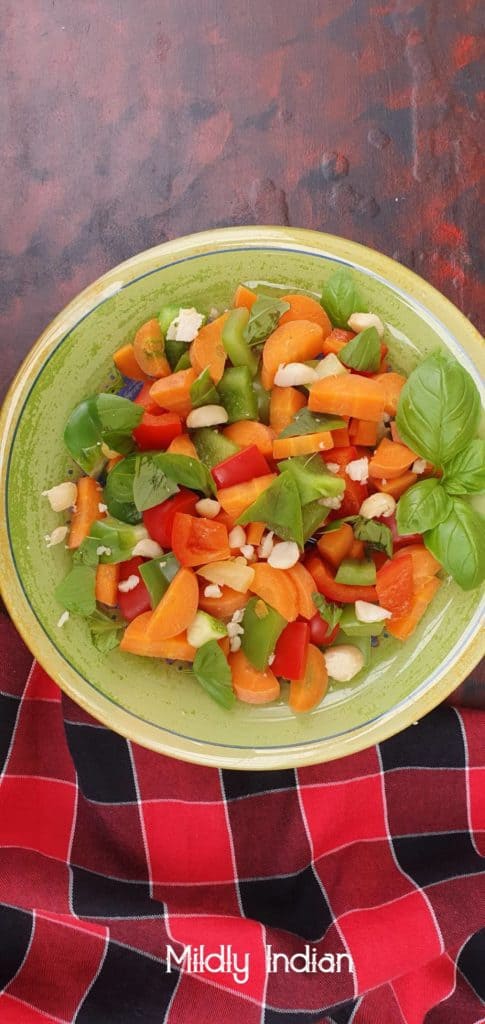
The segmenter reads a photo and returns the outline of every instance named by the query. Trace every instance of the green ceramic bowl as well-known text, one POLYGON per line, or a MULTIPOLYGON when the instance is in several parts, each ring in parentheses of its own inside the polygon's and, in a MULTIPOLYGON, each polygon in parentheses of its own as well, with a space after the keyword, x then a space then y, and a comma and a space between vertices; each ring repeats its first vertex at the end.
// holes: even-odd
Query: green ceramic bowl
POLYGON ((228 305, 237 282, 273 284, 285 291, 299 289, 320 293, 322 284, 337 264, 351 266, 372 308, 389 324, 393 365, 408 372, 422 356, 439 347, 449 347, 479 383, 485 362, 481 339, 465 317, 423 280, 386 257, 349 241, 309 231, 268 227, 247 227, 212 231, 183 238, 144 252, 106 274, 77 297, 44 332, 21 368, 6 400, 1 421, 1 481, 4 506, 0 529, 4 598, 15 622, 32 652, 65 692, 102 723, 137 742, 162 753, 206 765, 243 769, 273 769, 321 762, 365 748, 406 727, 444 699, 477 663, 480 655, 480 592, 465 593, 447 579, 412 639, 403 645, 390 638, 373 652, 373 665, 348 684, 332 685, 323 705, 306 716, 294 717, 285 701, 263 708, 240 705, 228 714, 203 693, 187 668, 115 652, 102 656, 91 646, 86 626, 74 617, 61 629, 56 626, 61 610, 53 597, 55 586, 69 568, 69 556, 63 545, 47 550, 44 538, 60 522, 40 493, 63 479, 73 466, 62 444, 63 427, 73 406, 109 381, 114 350, 132 338, 137 325, 157 313, 163 302, 194 304, 202 309, 228 305))

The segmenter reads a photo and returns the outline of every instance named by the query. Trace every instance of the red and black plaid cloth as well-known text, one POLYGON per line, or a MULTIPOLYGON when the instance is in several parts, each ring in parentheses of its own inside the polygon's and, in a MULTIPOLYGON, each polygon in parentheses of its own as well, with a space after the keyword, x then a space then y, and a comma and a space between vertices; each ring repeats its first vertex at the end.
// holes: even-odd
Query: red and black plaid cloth
POLYGON ((25 679, 26 653, 14 658, 2 653, 0 729, 0 1024, 136 1024, 215 1024, 469 1024, 485 1019, 485 712, 443 706, 414 727, 368 751, 326 765, 271 773, 221 772, 166 759, 128 742, 102 727, 66 699, 38 666, 25 679), (238 984, 230 973, 192 973, 173 962, 167 971, 168 948, 179 958, 187 945, 193 958, 202 945, 207 956, 222 947, 242 965, 249 956, 248 982, 238 984), (288 956, 303 952, 320 958, 325 971, 285 972, 283 958, 271 974, 265 968, 265 945, 288 956))

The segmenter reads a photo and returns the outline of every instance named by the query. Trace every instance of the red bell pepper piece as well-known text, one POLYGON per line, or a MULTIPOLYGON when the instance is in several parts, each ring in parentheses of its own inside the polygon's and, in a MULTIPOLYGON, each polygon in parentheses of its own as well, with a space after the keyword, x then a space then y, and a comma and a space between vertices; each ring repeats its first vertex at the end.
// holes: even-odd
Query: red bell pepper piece
POLYGON ((354 586, 336 583, 329 569, 318 556, 312 554, 307 559, 305 563, 315 582, 318 591, 331 601, 341 603, 353 603, 357 600, 363 600, 372 603, 377 602, 377 592, 375 586, 354 586))
POLYGON ((325 462, 338 464, 340 468, 337 474, 345 483, 345 490, 340 508, 329 516, 329 521, 358 514, 362 503, 368 495, 368 490, 367 486, 350 478, 345 471, 346 466, 351 462, 359 459, 360 455, 355 445, 346 447, 334 448, 321 454, 325 462))
POLYGON ((175 413, 166 412, 159 415, 155 415, 145 412, 140 423, 132 432, 135 441, 139 449, 143 451, 152 450, 165 450, 174 438, 182 433, 182 423, 180 417, 175 413))
POLYGON ((352 461, 356 460, 358 457, 357 447, 353 446, 343 446, 336 449, 335 448, 327 450, 321 453, 323 460, 327 463, 331 463, 338 464, 340 468, 344 468, 352 461))
POLYGON ((332 630, 318 612, 309 620, 310 636, 311 642, 318 646, 330 645, 338 634, 340 626, 337 624, 332 630))
POLYGON ((382 607, 392 612, 392 615, 398 617, 407 613, 411 609, 414 591, 413 580, 413 562, 411 554, 403 554, 403 556, 396 559, 389 560, 377 571, 376 590, 379 602, 382 607))
POLYGON ((197 566, 209 562, 228 559, 230 555, 227 527, 221 523, 201 517, 200 518, 181 512, 177 512, 174 517, 171 543, 173 552, 182 566, 197 566))
POLYGON ((221 489, 246 482, 255 478, 269 474, 271 470, 265 458, 256 445, 252 445, 234 454, 212 468, 212 475, 218 489, 221 489))
POLYGON ((143 512, 143 522, 152 539, 156 540, 165 550, 170 549, 172 540, 172 532, 174 519, 177 512, 191 513, 195 511, 196 504, 199 499, 198 495, 187 489, 182 488, 174 496, 159 504, 143 512))
POLYGON ((137 576, 139 582, 132 590, 125 592, 118 589, 118 605, 123 618, 128 621, 132 621, 136 617, 144 612, 151 611, 151 605, 149 593, 139 571, 139 566, 146 560, 141 557, 136 556, 127 561, 120 564, 119 584, 127 580, 131 576, 137 576))
POLYGON ((148 413, 152 415, 159 415, 163 414, 163 410, 153 399, 150 394, 151 388, 155 381, 146 381, 143 385, 139 393, 134 402, 139 405, 148 413))
POLYGON ((275 675, 290 679, 301 679, 304 675, 310 635, 309 623, 296 621, 288 624, 280 635, 275 648, 275 658, 271 665, 271 670, 275 675))

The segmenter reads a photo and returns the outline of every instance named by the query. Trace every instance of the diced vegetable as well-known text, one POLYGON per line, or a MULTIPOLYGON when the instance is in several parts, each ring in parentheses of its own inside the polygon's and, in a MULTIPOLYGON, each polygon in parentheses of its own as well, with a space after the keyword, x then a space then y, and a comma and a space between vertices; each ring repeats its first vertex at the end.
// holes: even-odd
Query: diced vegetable
POLYGON ((151 378, 141 369, 135 357, 134 348, 132 344, 126 344, 116 351, 113 356, 113 361, 116 367, 122 375, 134 380, 149 381, 151 382, 151 378))
POLYGON ((306 320, 317 324, 322 328, 324 339, 331 331, 332 327, 327 314, 320 303, 310 296, 299 293, 284 295, 282 301, 287 302, 290 307, 280 318, 279 323, 280 326, 292 321, 299 320, 306 320))
POLYGON ((237 288, 234 296, 233 305, 237 308, 244 307, 249 310, 250 310, 258 298, 257 294, 241 283, 237 288))
POLYGON ((226 410, 229 422, 233 423, 243 420, 255 420, 258 414, 257 399, 252 384, 251 374, 247 366, 236 366, 226 370, 219 382, 218 390, 222 404, 226 410))
POLYGON ((277 327, 265 343, 263 351, 263 366, 262 377, 263 385, 268 388, 272 387, 275 375, 280 365, 292 362, 304 362, 315 357, 321 353, 324 336, 324 332, 321 326, 306 319, 294 320, 277 327))
POLYGON ((289 576, 296 590, 298 607, 298 615, 303 618, 308 620, 313 617, 315 610, 313 599, 313 595, 315 588, 314 582, 312 576, 301 562, 297 562, 294 566, 287 570, 289 576))
POLYGON ((153 612, 150 620, 147 625, 147 634, 149 639, 160 640, 176 636, 187 629, 193 620, 197 612, 199 591, 196 574, 191 569, 183 566, 174 577, 159 604, 153 612))
POLYGON ((333 447, 333 439, 331 433, 322 431, 314 434, 307 434, 300 437, 290 437, 275 439, 273 442, 273 458, 276 460, 320 452, 333 447))
MULTIPOLYGON (((271 473, 265 476, 259 477, 245 483, 222 489, 217 492, 217 498, 223 509, 234 521, 250 510, 254 509, 257 504, 257 500, 270 486, 276 479, 276 474, 271 473)), ((255 515, 254 519, 258 521, 265 521, 263 516, 255 515)), ((245 520, 249 522, 252 518, 252 511, 245 520)))
POLYGON ((199 458, 209 470, 238 451, 238 444, 233 442, 232 438, 226 435, 226 432, 220 433, 212 428, 206 427, 198 429, 193 432, 192 437, 199 458))
POLYGON ((264 704, 276 700, 280 695, 280 685, 276 677, 268 667, 263 673, 252 666, 243 651, 239 651, 229 655, 228 659, 231 670, 234 691, 239 700, 253 704, 264 704))
POLYGON ((399 374, 394 372, 378 373, 375 378, 383 387, 385 394, 385 412, 395 417, 397 411, 400 395, 403 387, 406 382, 406 378, 399 374))
POLYGON ((289 704, 292 710, 297 713, 307 712, 318 705, 323 700, 328 686, 328 673, 325 658, 321 651, 315 645, 309 644, 304 672, 301 679, 291 681, 290 687, 289 704))
POLYGON ((81 477, 78 482, 77 489, 76 507, 72 517, 68 545, 71 550, 78 548, 81 543, 88 535, 92 525, 95 521, 103 518, 104 514, 99 509, 99 504, 102 503, 103 493, 99 484, 92 477, 81 477))
POLYGON ((175 636, 169 638, 149 637, 147 630, 152 618, 152 612, 145 612, 136 617, 128 626, 124 633, 120 643, 120 650, 134 654, 148 657, 165 658, 171 660, 193 661, 195 656, 195 649, 188 643, 185 631, 175 636))
MULTIPOLYGON (((252 521, 263 521, 283 540, 295 540, 299 546, 303 547, 303 525, 299 490, 292 473, 285 472, 277 477, 261 477, 251 482, 252 488, 261 481, 268 482, 257 499, 238 516, 238 523, 242 525, 252 521)), ((226 508, 221 497, 236 488, 230 488, 217 493, 222 504, 226 508)), ((250 485, 239 485, 246 488, 250 485)))
POLYGON ((258 365, 258 359, 247 343, 245 332, 249 318, 249 311, 245 306, 231 310, 224 324, 222 334, 222 344, 233 366, 247 366, 252 376, 255 376, 258 365))
POLYGON ((345 558, 339 565, 335 578, 336 583, 357 587, 366 586, 373 586, 376 582, 376 570, 372 559, 359 561, 349 558, 345 558))
POLYGON ((383 438, 369 464, 369 474, 374 477, 384 478, 388 480, 401 476, 412 464, 415 460, 416 456, 411 450, 404 445, 383 438))
POLYGON ((179 570, 180 565, 175 557, 172 553, 168 553, 160 557, 155 558, 140 565, 139 568, 140 573, 149 593, 152 608, 154 609, 159 603, 164 594, 168 588, 169 584, 179 570))
MULTIPOLYGON (((241 593, 224 585, 219 585, 220 595, 216 597, 206 596, 205 591, 207 587, 207 583, 203 582, 199 599, 199 608, 218 618, 225 620, 230 619, 235 612, 242 610, 246 606, 247 600, 247 592, 241 593)), ((207 568, 213 569, 213 564, 207 568)), ((201 574, 199 569, 198 574, 201 574)))
POLYGON ((385 621, 363 622, 357 617, 354 607, 348 604, 344 609, 339 624, 341 629, 345 635, 350 637, 359 636, 378 636, 383 632, 385 625, 385 621))
POLYGON ((192 408, 190 393, 191 386, 195 382, 197 375, 193 368, 172 373, 169 377, 156 381, 152 386, 150 393, 152 397, 162 409, 178 414, 182 419, 186 419, 192 408))
POLYGON ((181 455, 195 459, 200 458, 194 444, 188 433, 182 433, 173 439, 167 449, 167 453, 181 455))
POLYGON ((411 555, 406 554, 399 558, 394 558, 385 563, 377 572, 376 591, 379 603, 396 617, 404 615, 411 609, 414 589, 413 582, 413 564, 411 555))
POLYGON ((224 525, 213 520, 195 517, 177 510, 174 518, 172 533, 172 548, 176 557, 182 566, 198 566, 205 563, 229 558, 230 553, 227 530, 224 525))
POLYGON ((143 522, 151 537, 159 543, 162 548, 167 549, 171 547, 174 518, 177 512, 193 513, 198 499, 198 495, 187 489, 182 488, 177 494, 165 501, 143 512, 143 522))
POLYGON ((318 381, 310 387, 308 406, 312 411, 330 413, 378 422, 382 417, 385 407, 385 393, 381 384, 373 379, 363 377, 356 374, 341 376, 327 377, 318 381))
POLYGON ((217 386, 222 377, 226 360, 226 353, 222 341, 222 331, 230 313, 225 313, 220 316, 200 329, 190 348, 190 357, 193 368, 197 377, 207 366, 214 384, 217 386))
POLYGON ((281 474, 289 474, 296 483, 301 503, 305 505, 320 498, 337 497, 343 493, 345 485, 339 476, 328 471, 325 463, 317 453, 309 458, 301 456, 296 456, 279 464, 279 470, 281 474))
POLYGON ((228 587, 239 593, 246 594, 254 578, 254 570, 252 566, 247 565, 246 560, 241 556, 237 557, 215 562, 200 567, 197 571, 199 576, 210 582, 223 586, 228 587))
POLYGON ((231 456, 227 459, 213 467, 212 476, 218 488, 227 488, 270 473, 270 468, 266 460, 257 447, 253 444, 231 456))
POLYGON ((153 415, 145 411, 142 420, 132 433, 138 448, 143 451, 164 450, 168 447, 173 439, 182 433, 182 425, 180 417, 174 413, 164 413, 153 415))
POLYGON ((259 597, 252 597, 247 603, 241 625, 243 630, 241 639, 243 652, 254 667, 262 672, 268 665, 270 656, 274 653, 276 644, 279 637, 286 625, 286 620, 278 611, 259 597))
POLYGON ((288 425, 292 423, 296 415, 306 404, 305 396, 295 388, 279 388, 275 386, 271 389, 270 406, 270 424, 272 429, 276 435, 281 434, 288 425))
POLYGON ((298 614, 298 601, 296 589, 287 570, 275 569, 263 561, 253 564, 254 576, 249 589, 264 601, 279 612, 287 622, 295 621, 298 614))
POLYGON ((265 458, 272 458, 273 430, 265 424, 256 421, 248 420, 242 420, 231 424, 223 429, 223 436, 234 443, 235 447, 246 448, 254 444, 265 458))
POLYGON ((318 591, 331 601, 335 601, 339 603, 353 603, 357 600, 364 600, 370 602, 378 601, 376 588, 372 586, 353 586, 337 583, 329 570, 318 556, 312 555, 306 560, 306 566, 313 577, 318 591))
POLYGON ((133 346, 134 356, 141 370, 153 378, 163 378, 170 374, 171 368, 165 355, 164 348, 164 339, 158 319, 151 319, 141 326, 135 335, 133 346))
POLYGON ((200 648, 206 643, 212 640, 218 640, 227 635, 227 628, 220 620, 203 611, 199 610, 187 630, 187 641, 195 648, 200 648))
POLYGON ((404 641, 410 637, 426 611, 432 599, 441 585, 441 581, 435 577, 431 577, 412 597, 411 602, 407 612, 395 617, 388 621, 387 626, 389 633, 398 639, 404 641))
POLYGON ((118 604, 118 584, 120 577, 120 568, 119 564, 99 564, 96 569, 95 595, 96 601, 109 607, 116 607, 118 604))
POLYGON ((317 541, 317 547, 321 555, 337 570, 340 564, 349 554, 353 541, 353 530, 349 523, 344 522, 336 529, 325 531, 317 541))
POLYGON ((305 668, 309 651, 309 644, 310 630, 307 623, 299 622, 291 622, 284 628, 276 644, 274 660, 271 667, 275 675, 292 680, 301 680, 305 673, 305 668))
POLYGON ((129 622, 144 612, 151 610, 151 604, 149 592, 140 574, 140 567, 143 562, 142 558, 137 556, 119 564, 118 605, 123 618, 129 622), (133 577, 138 581, 135 586, 128 590, 119 589, 133 577))

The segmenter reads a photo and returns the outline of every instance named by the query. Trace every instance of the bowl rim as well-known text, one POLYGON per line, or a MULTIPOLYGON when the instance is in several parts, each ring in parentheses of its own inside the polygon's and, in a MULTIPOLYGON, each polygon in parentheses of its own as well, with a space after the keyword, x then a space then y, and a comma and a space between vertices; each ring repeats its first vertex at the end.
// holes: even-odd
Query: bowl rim
MULTIPOLYGON (((245 770, 274 770, 320 763, 363 750, 395 734, 425 715, 448 696, 481 659, 485 646, 479 624, 467 643, 446 668, 436 670, 434 681, 413 699, 412 695, 375 719, 347 733, 303 744, 266 748, 231 748, 176 735, 149 723, 121 707, 84 680, 55 647, 31 608, 25 595, 13 560, 5 515, 0 517, 0 555, 3 566, 2 595, 13 622, 33 655, 66 694, 97 720, 130 740, 162 754, 205 766, 245 770)), ((234 228, 219 228, 180 237, 143 251, 117 265, 90 284, 65 307, 44 330, 23 361, 6 395, 0 417, 0 493, 5 503, 10 448, 17 424, 33 383, 47 358, 69 330, 120 289, 140 276, 180 259, 235 248, 285 248, 347 261, 385 280, 387 284, 416 303, 466 348, 477 369, 477 357, 485 366, 485 346, 479 333, 466 317, 440 292, 412 271, 385 255, 360 243, 308 229, 253 225, 234 228)))

